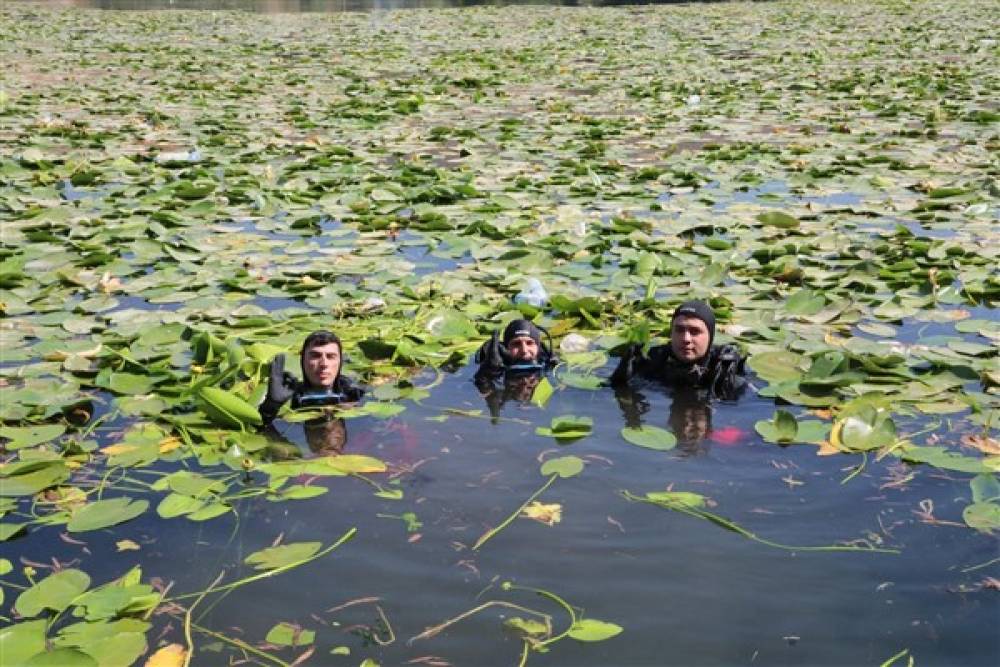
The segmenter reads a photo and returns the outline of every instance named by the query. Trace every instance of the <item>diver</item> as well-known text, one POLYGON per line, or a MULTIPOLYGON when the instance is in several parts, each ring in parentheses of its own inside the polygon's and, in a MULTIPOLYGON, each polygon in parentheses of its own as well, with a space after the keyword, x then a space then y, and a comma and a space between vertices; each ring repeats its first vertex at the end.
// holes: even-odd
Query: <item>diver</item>
POLYGON ((267 393, 259 408, 264 426, 270 426, 283 405, 291 399, 292 409, 331 406, 360 400, 365 392, 342 375, 343 356, 341 340, 334 334, 323 330, 311 333, 304 341, 300 359, 303 378, 301 382, 285 369, 285 354, 277 354, 271 362, 267 393))
POLYGON ((527 319, 517 319, 507 324, 502 336, 495 330, 490 339, 484 343, 476 353, 474 360, 479 366, 474 377, 475 385, 485 399, 494 423, 498 420, 500 410, 507 401, 513 400, 523 403, 530 400, 536 387, 547 372, 557 364, 558 360, 552 350, 551 337, 544 332, 549 339, 547 344, 542 340, 543 330, 527 319))
POLYGON ((651 347, 645 356, 640 345, 634 343, 626 349, 610 379, 611 384, 616 387, 625 387, 635 375, 661 382, 674 388, 691 388, 703 390, 711 398, 734 400, 740 396, 747 386, 745 365, 746 358, 735 345, 713 345, 715 334, 715 317, 712 308, 703 301, 686 301, 676 308, 671 318, 670 343, 651 347))

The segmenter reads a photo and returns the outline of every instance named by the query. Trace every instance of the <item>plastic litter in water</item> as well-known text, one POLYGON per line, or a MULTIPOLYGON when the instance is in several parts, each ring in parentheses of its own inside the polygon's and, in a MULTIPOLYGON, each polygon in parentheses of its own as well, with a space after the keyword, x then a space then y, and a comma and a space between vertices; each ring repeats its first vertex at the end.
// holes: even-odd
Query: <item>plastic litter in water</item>
POLYGON ((559 347, 560 351, 564 354, 569 354, 586 352, 589 348, 590 342, 587 338, 579 334, 574 333, 570 333, 560 342, 559 347))
POLYGON ((538 279, 534 278, 528 278, 523 289, 513 299, 514 303, 518 304, 525 303, 535 307, 542 307, 548 302, 548 295, 544 288, 538 279))

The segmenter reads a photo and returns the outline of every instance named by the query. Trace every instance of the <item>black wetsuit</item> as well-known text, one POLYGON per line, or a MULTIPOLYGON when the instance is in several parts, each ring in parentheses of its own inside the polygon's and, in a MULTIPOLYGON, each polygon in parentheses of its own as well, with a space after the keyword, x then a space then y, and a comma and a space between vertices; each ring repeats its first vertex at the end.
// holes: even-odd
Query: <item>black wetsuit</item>
POLYGON ((651 347, 646 355, 642 355, 640 345, 634 345, 627 349, 610 379, 612 386, 623 387, 635 376, 655 380, 672 387, 687 387, 706 390, 713 397, 729 400, 737 398, 747 386, 745 366, 746 359, 735 345, 712 345, 704 358, 690 364, 676 358, 669 343, 651 347))
MULTIPOLYGON (((345 376, 339 375, 329 389, 314 389, 305 382, 299 382, 293 379, 295 390, 291 397, 292 409, 308 408, 312 406, 327 405, 355 402, 361 399, 364 394, 364 389, 354 386, 345 376)), ((258 407, 264 424, 271 424, 284 402, 273 401, 266 396, 264 402, 258 407)))

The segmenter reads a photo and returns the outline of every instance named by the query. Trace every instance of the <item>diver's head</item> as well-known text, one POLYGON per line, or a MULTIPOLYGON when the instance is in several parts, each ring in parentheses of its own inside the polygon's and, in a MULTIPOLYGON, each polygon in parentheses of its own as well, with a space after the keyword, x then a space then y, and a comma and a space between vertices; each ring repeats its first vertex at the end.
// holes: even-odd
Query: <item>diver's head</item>
POLYGON ((715 329, 715 318, 713 310, 707 303, 700 301, 687 301, 676 308, 671 319, 671 349, 675 357, 684 363, 694 363, 705 357, 709 350, 714 339, 715 329))
POLYGON ((518 319, 509 323, 503 332, 503 343, 511 360, 516 363, 539 362, 542 351, 541 330, 527 319, 518 319))
POLYGON ((316 389, 323 388, 328 389, 333 386, 340 374, 342 366, 342 345, 340 339, 334 334, 328 331, 321 330, 312 333, 304 340, 301 357, 301 363, 304 379, 309 386, 316 389))

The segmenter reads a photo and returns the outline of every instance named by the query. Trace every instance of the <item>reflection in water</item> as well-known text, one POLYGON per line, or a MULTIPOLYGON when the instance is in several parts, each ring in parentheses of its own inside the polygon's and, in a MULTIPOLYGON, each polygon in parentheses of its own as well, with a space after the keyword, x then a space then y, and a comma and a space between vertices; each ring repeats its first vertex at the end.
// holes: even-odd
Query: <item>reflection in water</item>
POLYGON ((709 401, 692 391, 675 391, 671 405, 668 421, 668 425, 677 438, 679 447, 686 452, 695 453, 701 448, 703 443, 712 431, 712 407, 709 401))
POLYGON ((345 419, 328 417, 307 421, 303 425, 307 443, 311 452, 319 456, 335 455, 343 453, 347 442, 347 432, 345 419))
POLYGON ((487 405, 493 423, 497 423, 503 406, 510 401, 514 401, 522 405, 529 403, 532 398, 534 391, 544 376, 540 373, 507 373, 502 376, 502 381, 477 376, 476 385, 487 405))
MULTIPOLYGON (((90 8, 117 10, 153 10, 176 9, 215 10, 242 10, 260 13, 292 13, 360 11, 423 8, 436 8, 523 4, 528 5, 588 6, 598 7, 636 4, 635 0, 528 0, 524 1, 492 0, 254 0, 250 2, 243 0, 69 0, 65 4, 90 8)), ((672 4, 688 0, 660 0, 644 4, 672 4)))
MULTIPOLYGON (((679 449, 687 454, 704 453, 707 449, 707 441, 712 433, 712 404, 705 392, 692 389, 674 389, 666 426, 676 435, 679 449)), ((626 426, 633 428, 642 427, 643 417, 650 411, 650 403, 642 393, 627 386, 616 390, 615 395, 626 426)))
MULTIPOLYGON (((324 416, 303 422, 302 426, 309 452, 313 455, 322 456, 342 454, 346 447, 348 437, 345 420, 325 413, 324 416)), ((304 453, 303 448, 272 425, 264 433, 269 438, 268 449, 269 457, 273 460, 285 460, 302 457, 304 453)))

